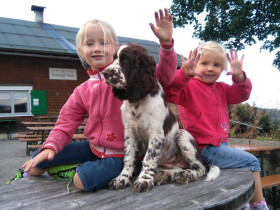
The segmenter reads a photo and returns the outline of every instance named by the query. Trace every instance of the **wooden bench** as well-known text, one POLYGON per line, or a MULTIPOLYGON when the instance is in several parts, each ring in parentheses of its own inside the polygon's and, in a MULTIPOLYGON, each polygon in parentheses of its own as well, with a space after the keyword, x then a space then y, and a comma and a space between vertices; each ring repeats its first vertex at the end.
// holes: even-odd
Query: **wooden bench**
POLYGON ((277 204, 276 200, 277 200, 276 196, 277 186, 280 186, 280 174, 274 174, 276 175, 264 176, 266 177, 261 177, 262 187, 264 189, 272 188, 273 207, 273 210, 276 210, 277 208, 277 204))
POLYGON ((6 127, 7 131, 7 138, 10 139, 12 138, 11 133, 11 131, 10 124, 14 122, 18 122, 17 121, 16 119, 0 119, 0 123, 4 123, 5 125, 4 126, 6 127))
POLYGON ((35 134, 19 134, 14 137, 16 138, 41 138, 41 135, 35 134))
POLYGON ((42 147, 42 144, 38 144, 36 145, 28 145, 29 148, 33 149, 37 149, 42 147))
POLYGON ((43 140, 40 138, 19 138, 19 141, 22 142, 38 142, 39 140, 39 142, 43 140))
POLYGON ((44 140, 41 135, 29 133, 19 133, 16 137, 18 138, 20 142, 26 142, 26 155, 28 155, 29 156, 31 151, 35 152, 34 151, 38 148, 41 148, 37 145, 42 145, 42 144, 44 140))

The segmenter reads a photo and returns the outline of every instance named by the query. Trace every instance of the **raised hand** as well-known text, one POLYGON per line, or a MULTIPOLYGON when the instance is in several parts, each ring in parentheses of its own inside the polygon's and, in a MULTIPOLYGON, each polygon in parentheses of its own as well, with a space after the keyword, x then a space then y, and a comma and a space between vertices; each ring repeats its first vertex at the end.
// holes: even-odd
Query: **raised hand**
POLYGON ((172 40, 173 28, 172 16, 169 14, 167 8, 165 8, 164 11, 164 13, 160 8, 159 12, 155 12, 155 17, 156 27, 154 24, 150 23, 150 26, 153 32, 158 39, 159 39, 160 43, 165 44, 172 44, 172 40))
POLYGON ((234 80, 238 83, 241 83, 245 81, 245 77, 243 73, 243 64, 244 54, 242 55, 240 61, 238 58, 237 51, 230 50, 230 54, 228 53, 226 54, 228 61, 230 65, 230 71, 226 74, 228 75, 232 75, 234 80))
POLYGON ((201 76, 195 72, 195 69, 198 61, 200 57, 200 54, 197 53, 197 50, 195 50, 194 53, 191 51, 190 50, 189 55, 187 60, 186 62, 183 56, 184 55, 181 55, 182 65, 184 73, 190 77, 197 76, 201 76))

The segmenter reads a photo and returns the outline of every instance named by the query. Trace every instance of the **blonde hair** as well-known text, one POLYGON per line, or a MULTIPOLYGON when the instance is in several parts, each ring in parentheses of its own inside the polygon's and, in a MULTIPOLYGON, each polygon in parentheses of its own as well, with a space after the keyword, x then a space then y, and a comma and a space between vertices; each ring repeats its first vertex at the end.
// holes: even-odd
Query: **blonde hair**
POLYGON ((82 51, 84 42, 85 42, 85 37, 88 27, 95 24, 100 26, 104 34, 104 40, 106 43, 106 38, 114 47, 118 42, 117 37, 115 31, 111 25, 104 21, 102 20, 94 19, 89 21, 82 27, 81 27, 77 34, 76 39, 76 43, 77 53, 81 61, 81 62, 85 69, 89 69, 90 68, 89 65, 80 53, 82 51))
POLYGON ((215 41, 208 41, 203 43, 202 43, 196 48, 197 52, 201 57, 203 54, 204 50, 208 50, 218 54, 220 54, 221 57, 223 61, 223 69, 226 70, 227 70, 227 63, 226 50, 223 45, 215 41))

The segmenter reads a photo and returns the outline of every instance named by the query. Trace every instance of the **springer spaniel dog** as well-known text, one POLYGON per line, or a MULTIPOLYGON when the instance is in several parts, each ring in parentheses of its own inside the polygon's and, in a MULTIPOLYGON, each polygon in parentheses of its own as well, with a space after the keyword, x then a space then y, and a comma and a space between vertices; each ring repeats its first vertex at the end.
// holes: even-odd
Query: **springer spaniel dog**
MULTIPOLYGON (((175 117, 167 105, 163 89, 156 77, 155 70, 156 63, 153 59, 142 46, 135 44, 129 44, 121 47, 114 55, 115 61, 102 72, 104 76, 106 83, 112 86, 114 95, 124 101, 121 107, 123 124, 125 129, 125 137, 124 142, 125 148, 124 167, 120 175, 111 181, 109 185, 109 189, 121 189, 131 185, 135 162, 138 156, 144 156, 141 172, 134 184, 133 190, 136 192, 142 192, 151 190, 153 186, 171 182, 183 183, 187 183, 196 179, 204 175, 209 167, 204 164, 195 139, 185 129, 180 129, 175 117)), ((210 170, 207 176, 207 181, 214 180, 220 174, 220 169, 216 166, 211 166, 210 170)))

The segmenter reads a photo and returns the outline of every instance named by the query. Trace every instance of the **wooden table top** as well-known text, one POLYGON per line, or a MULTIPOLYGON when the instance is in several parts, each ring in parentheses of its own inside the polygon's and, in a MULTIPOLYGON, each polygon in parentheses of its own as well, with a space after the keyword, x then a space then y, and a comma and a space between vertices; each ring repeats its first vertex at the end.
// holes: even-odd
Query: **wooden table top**
MULTIPOLYGON (((35 130, 40 131, 44 131, 51 130, 55 127, 53 126, 39 126, 41 127, 35 126, 31 126, 26 128, 32 130, 37 131, 35 130)), ((85 125, 82 125, 77 128, 78 129, 84 129, 85 127, 85 125)))
POLYGON ((35 122, 21 122, 22 124, 29 125, 35 125, 33 126, 40 125, 40 126, 43 125, 55 125, 56 122, 54 122, 44 121, 46 122, 42 121, 38 122, 34 121, 35 122))
POLYGON ((255 145, 239 144, 230 144, 230 148, 231 147, 245 151, 250 152, 267 152, 275 150, 280 150, 280 147, 263 146, 259 145, 255 145))
POLYGON ((0 209, 12 209, 16 208, 35 209, 100 209, 104 210, 119 209, 125 210, 136 209, 153 209, 216 209, 214 210, 223 209, 228 210, 235 209, 239 209, 245 205, 252 197, 254 193, 254 179, 251 171, 245 168, 237 169, 222 169, 220 175, 216 180, 209 182, 204 181, 205 177, 200 178, 196 181, 185 184, 177 184, 173 183, 154 187, 151 191, 144 193, 134 193, 131 186, 125 189, 119 190, 113 190, 103 189, 93 192, 86 193, 79 191, 71 184, 70 187, 70 194, 67 195, 66 185, 69 181, 55 180, 46 175, 38 177, 29 177, 18 180, 6 185, 0 186, 0 209))

